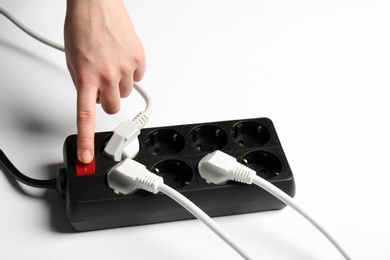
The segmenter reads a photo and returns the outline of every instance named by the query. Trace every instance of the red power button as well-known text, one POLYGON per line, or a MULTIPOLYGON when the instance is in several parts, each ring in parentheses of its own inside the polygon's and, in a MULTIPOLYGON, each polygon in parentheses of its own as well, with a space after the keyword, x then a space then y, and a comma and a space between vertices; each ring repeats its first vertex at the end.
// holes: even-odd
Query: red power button
POLYGON ((95 161, 94 159, 88 164, 81 163, 76 157, 75 160, 75 164, 76 176, 80 176, 93 175, 95 174, 95 161))

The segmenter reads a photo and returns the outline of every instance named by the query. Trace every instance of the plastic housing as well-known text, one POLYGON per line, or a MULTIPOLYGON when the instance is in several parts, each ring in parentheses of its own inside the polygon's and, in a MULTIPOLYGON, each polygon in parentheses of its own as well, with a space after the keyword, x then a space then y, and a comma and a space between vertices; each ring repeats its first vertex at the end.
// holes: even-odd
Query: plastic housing
MULTIPOLYGON (((210 184, 200 177, 197 168, 198 161, 206 155, 218 149, 232 155, 238 161, 255 170, 257 174, 271 182, 291 196, 295 196, 295 185, 293 175, 271 120, 266 118, 247 119, 149 128, 142 129, 138 138, 140 145, 140 150, 134 159, 143 164, 151 171, 163 177, 164 183, 177 190, 197 205, 207 214, 212 217, 280 209, 284 208, 285 204, 255 185, 248 185, 229 181, 221 185, 210 184)), ((141 190, 129 195, 116 194, 107 184, 106 175, 110 168, 118 163, 104 155, 103 150, 113 132, 101 132, 95 134, 95 173, 77 177, 75 164, 77 135, 72 135, 67 138, 64 145, 64 155, 65 169, 67 173, 66 188, 66 206, 67 218, 74 229, 78 231, 85 231, 126 226, 149 224, 189 219, 195 218, 177 203, 162 193, 154 194, 141 190)))

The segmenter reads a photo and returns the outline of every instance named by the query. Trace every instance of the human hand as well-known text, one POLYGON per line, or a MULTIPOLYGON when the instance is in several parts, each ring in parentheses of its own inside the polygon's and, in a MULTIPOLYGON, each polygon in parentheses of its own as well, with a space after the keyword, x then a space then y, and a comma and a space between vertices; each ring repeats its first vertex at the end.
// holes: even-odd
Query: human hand
POLYGON ((77 152, 78 159, 84 163, 89 163, 93 158, 94 150, 95 117, 96 103, 100 103, 105 112, 109 114, 117 113, 120 108, 120 99, 128 96, 132 89, 133 83, 141 80, 146 68, 144 49, 136 33, 122 0, 68 0, 64 30, 65 50, 67 66, 77 91, 77 127, 78 131, 77 152))

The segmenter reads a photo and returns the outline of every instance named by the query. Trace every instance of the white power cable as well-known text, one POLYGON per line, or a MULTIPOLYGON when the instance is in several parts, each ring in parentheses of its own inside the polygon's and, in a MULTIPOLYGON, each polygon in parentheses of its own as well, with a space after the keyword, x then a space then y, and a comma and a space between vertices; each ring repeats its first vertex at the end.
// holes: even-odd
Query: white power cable
MULTIPOLYGON (((134 87, 138 93, 142 96, 146 103, 146 109, 138 114, 131 120, 122 123, 115 129, 112 137, 107 144, 105 148, 105 154, 112 159, 118 161, 128 157, 133 158, 138 153, 139 149, 138 139, 137 138, 140 133, 140 131, 149 120, 152 108, 152 101, 149 95, 139 83, 134 83, 134 87)), ((0 6, 0 14, 4 15, 8 19, 23 31, 35 39, 51 47, 60 51, 65 52, 65 50, 63 46, 47 39, 36 33, 24 25, 16 18, 3 8, 0 6)))
POLYGON ((253 179, 252 182, 258 186, 262 188, 292 208, 302 216, 308 221, 327 238, 346 260, 350 260, 352 259, 346 251, 338 241, 323 227, 315 220, 289 196, 281 190, 269 182, 260 177, 256 175, 253 179))
POLYGON ((164 183, 163 178, 147 170, 145 166, 131 159, 127 158, 113 167, 108 173, 107 176, 108 185, 117 193, 126 194, 130 194, 139 189, 143 189, 155 194, 161 192, 173 199, 206 225, 239 254, 245 259, 252 259, 224 230, 197 206, 181 194, 164 183))
POLYGON ((0 7, 0 14, 2 14, 3 15, 18 27, 27 34, 37 40, 51 47, 60 51, 64 52, 64 47, 41 36, 25 26, 17 19, 7 11, 4 8, 0 7))
POLYGON ((198 167, 200 175, 207 181, 216 184, 221 184, 229 180, 250 184, 254 183, 268 192, 295 210, 307 220, 325 236, 335 247, 342 255, 346 260, 350 260, 352 259, 346 251, 336 239, 324 228, 307 213, 289 196, 281 190, 269 182, 258 176, 255 171, 237 162, 235 158, 227 154, 220 151, 216 151, 207 155, 199 162, 198 167))

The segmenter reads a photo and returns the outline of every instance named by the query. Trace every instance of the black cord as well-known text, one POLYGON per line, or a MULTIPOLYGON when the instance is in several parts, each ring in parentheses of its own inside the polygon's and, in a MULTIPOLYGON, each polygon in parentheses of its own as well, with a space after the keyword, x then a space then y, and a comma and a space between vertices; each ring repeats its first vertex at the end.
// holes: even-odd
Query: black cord
POLYGON ((54 178, 50 180, 39 180, 31 178, 25 175, 18 170, 12 163, 0 148, 0 161, 14 178, 23 183, 29 186, 31 186, 37 188, 46 188, 57 189, 57 186, 56 179, 54 178))

